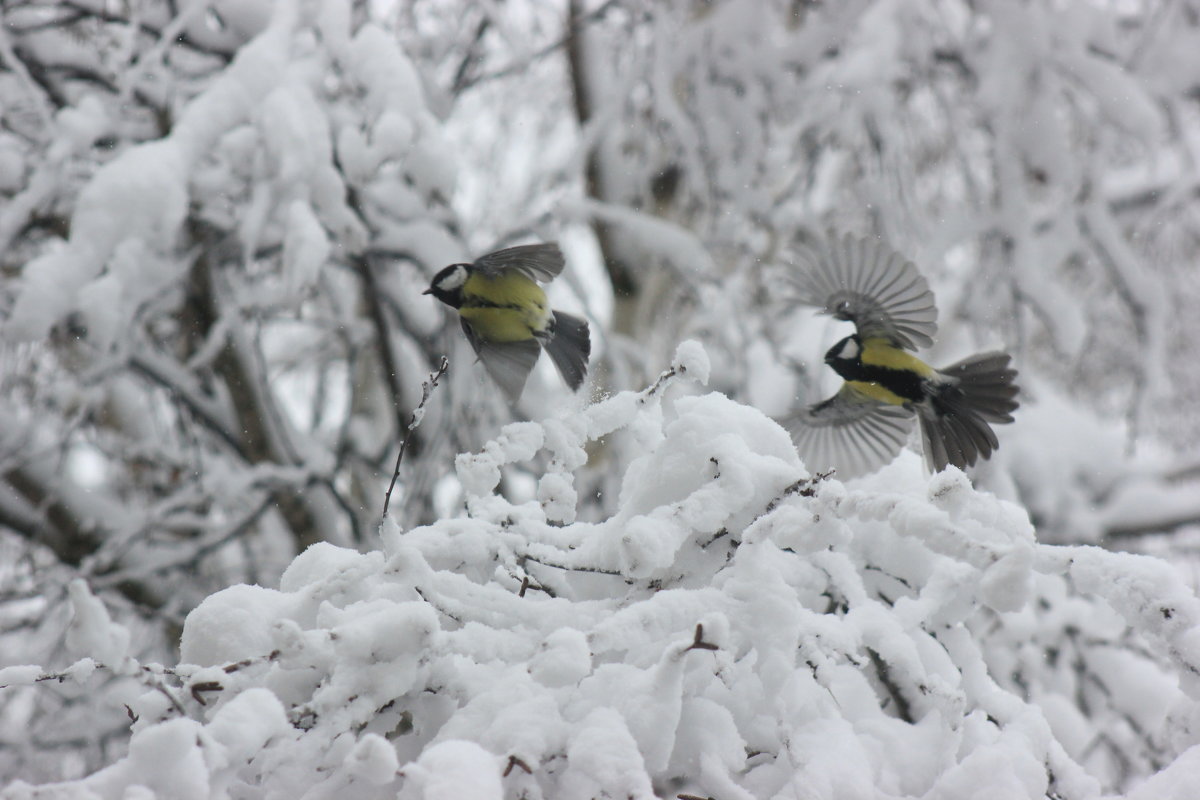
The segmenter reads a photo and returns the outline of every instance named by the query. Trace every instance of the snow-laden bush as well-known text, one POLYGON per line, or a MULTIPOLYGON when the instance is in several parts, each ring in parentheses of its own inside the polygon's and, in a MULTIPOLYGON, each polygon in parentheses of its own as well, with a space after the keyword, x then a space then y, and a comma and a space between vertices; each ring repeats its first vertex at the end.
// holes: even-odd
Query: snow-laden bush
MULTIPOLYGON (((1023 509, 978 492, 954 469, 928 479, 912 454, 853 487, 806 473, 785 431, 761 413, 716 393, 663 400, 673 383, 708 377, 707 357, 687 343, 670 371, 647 391, 620 393, 585 410, 541 423, 515 423, 477 453, 458 457, 457 475, 468 496, 466 516, 406 531, 385 519, 380 550, 362 553, 322 543, 295 558, 277 588, 241 585, 213 594, 186 618, 179 666, 137 665, 99 602, 77 586, 71 647, 112 660, 111 669, 141 675, 149 690, 129 705, 135 730, 128 756, 83 780, 41 787, 13 783, 3 797, 334 798, 831 798, 1094 798, 1154 775, 1129 798, 1191 797, 1199 770, 1200 604, 1162 561, 1086 547, 1039 545, 1023 509), (629 436, 645 451, 625 471, 617 513, 598 522, 576 521, 573 476, 596 441, 629 436), (507 465, 538 459, 547 466, 531 500, 513 503, 496 493, 507 465)), ((43 673, 19 668, 0 673, 0 683, 30 682, 43 673)), ((85 659, 60 677, 86 681, 94 665, 85 659)))

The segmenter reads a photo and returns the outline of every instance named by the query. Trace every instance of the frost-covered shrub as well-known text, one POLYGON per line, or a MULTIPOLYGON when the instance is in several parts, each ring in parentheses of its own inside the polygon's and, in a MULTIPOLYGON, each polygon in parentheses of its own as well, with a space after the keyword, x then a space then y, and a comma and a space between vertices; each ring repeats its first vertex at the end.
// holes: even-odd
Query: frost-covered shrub
MULTIPOLYGON (((582 411, 543 422, 511 424, 478 453, 458 457, 457 471, 468 496, 465 516, 406 531, 385 520, 380 548, 364 554, 322 542, 295 558, 276 589, 242 585, 213 594, 188 616, 182 637, 182 663, 171 670, 121 661, 115 668, 141 672, 150 690, 129 704, 136 719, 129 755, 84 780, 40 788, 14 783, 3 797, 260 797, 545 798, 754 797, 1093 798, 1155 775, 1129 798, 1186 798, 1200 767, 1196 730, 1200 717, 1200 604, 1161 561, 1085 547, 1040 546, 1022 509, 974 490, 959 471, 926 478, 912 455, 854 486, 807 474, 785 432, 761 413, 716 393, 663 399, 682 378, 707 379, 707 357, 690 343, 649 391, 621 393, 582 411), (574 521, 574 477, 592 442, 613 436, 631 436, 645 452, 626 468, 616 514, 597 522, 574 521), (494 492, 507 466, 537 457, 549 464, 532 498, 515 503, 494 492)), ((123 657, 122 640, 93 598, 80 591, 74 643, 123 657)), ((0 673, 0 682, 29 682, 40 674, 30 669, 0 673)))

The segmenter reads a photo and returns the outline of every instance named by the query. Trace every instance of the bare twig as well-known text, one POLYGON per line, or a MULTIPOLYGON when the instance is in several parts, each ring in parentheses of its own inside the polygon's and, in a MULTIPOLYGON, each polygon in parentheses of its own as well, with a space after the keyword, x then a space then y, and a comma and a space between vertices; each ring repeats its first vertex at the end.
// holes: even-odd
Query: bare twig
POLYGON ((491 24, 490 17, 484 16, 477 26, 471 42, 456 71, 451 90, 452 94, 456 95, 460 93, 467 84, 469 74, 480 58, 480 47, 483 38, 489 29, 491 24))
POLYGON ((526 762, 520 758, 512 754, 509 758, 508 763, 502 775, 503 777, 507 777, 512 772, 515 767, 519 767, 521 769, 527 774, 532 774, 532 770, 526 762))
POLYGON ((160 693, 167 699, 171 706, 180 717, 186 718, 188 714, 181 701, 166 684, 160 676, 150 672, 144 672, 140 682, 144 685, 160 693))
POLYGON ((190 693, 194 700, 202 706, 206 706, 208 704, 203 695, 207 692, 219 692, 224 690, 223 685, 217 681, 204 681, 190 685, 190 693))
POLYGON ((448 369, 448 359, 443 355, 437 370, 430 374, 429 380, 422 382, 422 398, 414 411, 406 428, 406 434, 401 444, 397 457, 392 478, 385 496, 383 508, 383 516, 387 517, 392 493, 399 476, 400 468, 407 444, 412 433, 422 422, 426 404, 438 382, 446 373, 448 369))
POLYGON ((674 365, 667 370, 661 373, 654 383, 642 392, 642 396, 639 399, 639 403, 643 404, 649 399, 664 389, 675 378, 687 370, 683 365, 674 365))
POLYGON ((704 639, 703 624, 697 623, 695 630, 693 643, 689 646, 688 650, 692 650, 701 649, 705 650, 716 651, 720 649, 718 645, 708 642, 704 639))
POLYGON ((618 577, 622 577, 622 573, 617 570, 597 567, 581 566, 574 566, 551 561, 525 553, 520 555, 521 559, 533 562, 548 567, 570 572, 580 572, 607 575, 618 577))
POLYGON ((894 678, 889 664, 873 649, 867 647, 867 653, 876 672, 876 676, 887 691, 889 697, 894 704, 896 715, 902 720, 911 724, 914 719, 913 709, 901 687, 894 678))
POLYGON ((833 476, 836 471, 832 469, 825 472, 817 472, 807 478, 801 479, 786 487, 780 494, 769 503, 763 513, 769 513, 779 506, 783 499, 790 495, 797 494, 803 497, 814 497, 816 493, 816 487, 822 482, 833 476))

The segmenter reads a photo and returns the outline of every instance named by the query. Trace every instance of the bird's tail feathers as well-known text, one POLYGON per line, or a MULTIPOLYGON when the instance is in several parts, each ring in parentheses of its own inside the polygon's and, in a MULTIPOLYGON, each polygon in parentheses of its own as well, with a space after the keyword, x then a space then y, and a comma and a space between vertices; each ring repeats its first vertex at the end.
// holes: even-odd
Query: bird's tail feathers
POLYGON ((940 371, 942 375, 952 379, 932 398, 932 408, 920 416, 925 455, 930 469, 936 472, 951 464, 963 469, 974 464, 980 457, 989 458, 998 446, 998 441, 989 424, 1013 422, 1012 412, 1019 406, 1016 397, 1019 390, 1015 382, 1017 371, 1009 366, 1010 355, 999 352, 989 352, 968 358, 940 371))
POLYGON ((554 314, 553 337, 544 343, 544 347, 567 385, 574 391, 579 389, 585 377, 591 348, 589 328, 585 320, 557 310, 554 314))
POLYGON ((1013 422, 1012 412, 1020 405, 1016 400, 1019 389, 1015 382, 1017 371, 1009 366, 1011 356, 1002 352, 989 352, 970 357, 942 370, 942 374, 954 378, 961 394, 952 395, 948 409, 969 412, 987 421, 995 423, 1013 422))

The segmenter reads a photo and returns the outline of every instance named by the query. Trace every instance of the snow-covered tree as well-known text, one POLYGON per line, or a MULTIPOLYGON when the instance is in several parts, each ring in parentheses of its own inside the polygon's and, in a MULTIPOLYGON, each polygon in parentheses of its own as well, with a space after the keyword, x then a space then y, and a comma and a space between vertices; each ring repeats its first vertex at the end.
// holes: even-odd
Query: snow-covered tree
POLYGON ((468 497, 468 515, 406 530, 385 519, 380 548, 366 553, 321 542, 288 566, 277 589, 242 584, 211 595, 186 618, 178 667, 140 664, 127 656, 129 637, 80 583, 71 585, 76 618, 67 644, 86 658, 53 675, 33 665, 0 671, 0 684, 56 679, 87 686, 98 668, 132 676, 146 689, 127 703, 134 731, 128 756, 83 779, 41 787, 15 782, 4 798, 163 796, 175 797, 628 798, 679 797, 1093 798, 1150 779, 1124 797, 1161 799, 1190 797, 1200 768, 1200 602, 1163 561, 1091 547, 1038 544, 1023 509, 975 490, 955 468, 928 479, 916 457, 905 457, 854 488, 804 472, 786 431, 759 412, 717 393, 679 396, 674 383, 708 378, 709 364, 700 345, 688 341, 656 384, 541 423, 513 422, 477 453, 458 456, 455 469, 468 497), (596 439, 621 436, 634 440, 642 453, 625 471, 615 514, 597 522, 578 521, 574 477, 596 439), (495 494, 505 468, 541 457, 548 466, 525 500, 495 494))
MULTIPOLYGON (((779 415, 797 400, 780 364, 818 367, 800 384, 800 403, 820 398, 821 353, 841 335, 807 325, 779 305, 778 265, 794 263, 791 247, 830 226, 880 234, 925 269, 940 299, 942 335, 932 358, 940 364, 997 344, 1014 350, 1029 402, 1051 399, 1055 411, 1100 420, 1102 444, 1088 435, 1033 440, 1062 454, 1053 480, 1023 459, 993 484, 1034 507, 1047 535, 1079 541, 1194 524, 1197 517, 1195 386, 1197 220, 1194 212, 1197 51, 1200 11, 1187 3, 995 2, 698 3, 600 4, 601 22, 573 30, 572 87, 590 141, 584 218, 595 220, 619 296, 613 327, 639 344, 657 343, 652 360, 664 358, 680 334, 701 336, 726 369, 719 388, 779 415), (1126 502, 1131 485, 1167 499, 1154 507, 1126 502), (1093 459, 1097 446, 1122 464, 1111 474, 1093 459), (1166 441, 1175 454, 1165 459, 1153 441, 1166 441), (1122 449, 1140 451, 1132 465, 1122 449)), ((574 3, 575 20, 587 18, 588 4, 574 3)))
MULTIPOLYGON (((3 682, 62 675, 67 685, 0 689, 0 773, 37 781, 83 775, 105 764, 114 787, 205 725, 227 751, 185 751, 219 794, 240 757, 262 759, 264 787, 295 766, 347 776, 309 754, 338 739, 377 778, 390 762, 361 722, 387 704, 374 689, 339 718, 295 670, 317 681, 369 658, 315 642, 383 597, 411 603, 417 586, 431 606, 396 629, 433 644, 430 661, 459 663, 458 638, 483 667, 474 678, 394 684, 398 763, 427 759, 425 776, 481 753, 437 742, 463 737, 507 759, 546 795, 584 785, 533 762, 589 751, 566 748, 611 681, 683 677, 679 698, 706 698, 735 716, 679 700, 721 743, 669 737, 626 705, 610 706, 628 729, 621 770, 635 752, 654 788, 722 797, 725 784, 700 781, 688 754, 720 752, 706 773, 759 796, 770 783, 756 758, 812 760, 740 717, 784 685, 763 659, 808 669, 821 687, 855 669, 875 694, 829 689, 835 709, 793 719, 847 724, 880 792, 926 794, 981 745, 1018 729, 1063 797, 1160 772, 1191 743, 1187 592, 1156 562, 1025 543, 1002 570, 987 566, 1033 534, 1019 511, 950 479, 929 488, 908 456, 874 479, 849 486, 804 475, 766 420, 822 395, 820 353, 839 335, 781 295, 794 246, 827 227, 883 235, 920 265, 938 294, 942 338, 929 356, 936 364, 999 343, 1015 351, 1024 407, 977 483, 1026 509, 1041 542, 1124 544, 1149 532, 1196 528, 1196 323, 1195 112, 1200 11, 1184 3, 715 0, 574 0, 565 3, 23 0, 0 5, 0 666, 38 663, 3 682), (519 240, 560 238, 571 261, 554 301, 594 321, 596 395, 646 386, 686 336, 712 353, 715 396, 660 408, 658 395, 618 395, 593 407, 540 376, 515 410, 500 402, 445 313, 420 293, 437 268, 519 240), (527 671, 556 620, 580 633, 559 635, 589 689, 528 693, 572 731, 526 751, 455 716, 490 672, 527 671), (748 503, 715 531, 670 509, 724 471, 702 460, 675 488, 655 479, 699 455, 661 444, 690 413, 727 416, 751 452, 765 446, 788 480, 744 489, 748 503), (761 643, 751 615, 724 607, 758 579, 770 519, 785 582, 799 597, 788 631, 829 630, 798 659, 761 643), (245 582, 323 598, 351 574, 365 577, 324 612, 264 607, 269 590, 215 590, 245 582), (884 778, 915 731, 934 736, 942 761, 884 778), (278 720, 273 701, 294 726, 312 711, 311 738, 267 725, 235 742, 238 713, 278 720), (406 434, 409 415, 442 354, 452 363, 420 426, 406 434), (710 583, 721 608, 659 619, 659 609, 710 583), (623 647, 596 631, 607 614, 661 633, 623 647), (503 455, 497 497, 480 469, 452 467, 463 452, 503 455), (496 597, 521 587, 555 609, 533 622, 496 597), (380 550, 381 503, 402 438, 405 456, 388 527, 380 550), (367 564, 394 564, 403 550, 442 590, 367 564), (957 545, 896 520, 941 515, 957 545), (891 719, 869 737, 846 701, 891 719), (546 522, 495 516, 538 499, 546 522), (229 653, 199 632, 208 623, 228 626, 229 653), (129 728, 124 703, 138 716, 136 749, 122 759, 129 728), (706 679, 749 692, 742 710, 706 679), (837 535, 803 521, 809 513, 846 524, 837 535), (211 595, 189 622, 181 661, 172 652, 190 610, 211 595), (549 420, 505 435, 496 434, 512 418, 549 420), (512 530, 511 553, 480 531, 512 530), (254 609, 301 637, 252 622, 254 609), (927 694, 929 673, 958 688, 927 694), (234 677, 194 678, 196 663, 234 677), (473 596, 481 618, 454 611, 473 596)), ((402 669, 399 649, 377 659, 402 669)))
MULTIPOLYGON (((159 652, 176 639, 183 615, 211 590, 242 581, 275 580, 294 554, 318 540, 367 547, 380 515, 381 487, 423 377, 452 343, 439 311, 419 295, 433 269, 469 255, 447 200, 454 194, 457 160, 413 65, 393 39, 348 4, 192 3, 172 19, 170 3, 140 4, 115 12, 105 4, 21 3, 3 9, 4 202, 0 207, 0 247, 9 279, 3 285, 3 374, 0 395, 0 523, 3 527, 3 650, 55 654, 66 611, 66 585, 77 575, 118 604, 120 618, 140 620, 136 642, 159 652)), ((458 451, 479 445, 501 410, 499 402, 480 402, 470 369, 460 369, 445 393, 459 401, 431 410, 431 422, 408 442, 406 484, 395 509, 407 519, 433 520, 432 487, 458 451)), ((47 753, 81 751, 78 722, 35 729, 37 749, 47 753)))

